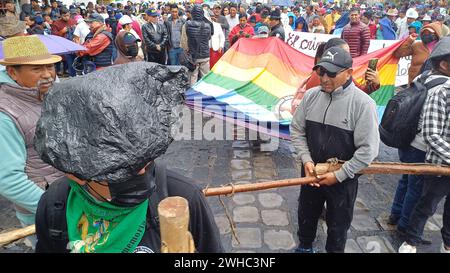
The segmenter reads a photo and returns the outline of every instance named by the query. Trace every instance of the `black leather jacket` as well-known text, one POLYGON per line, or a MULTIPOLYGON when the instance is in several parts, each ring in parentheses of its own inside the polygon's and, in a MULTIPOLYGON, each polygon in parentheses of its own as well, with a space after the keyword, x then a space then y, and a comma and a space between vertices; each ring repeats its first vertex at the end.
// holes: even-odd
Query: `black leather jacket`
POLYGON ((164 24, 159 24, 161 23, 155 24, 157 25, 157 29, 155 31, 155 29, 151 23, 147 23, 143 25, 142 29, 142 33, 147 52, 158 52, 156 48, 156 45, 160 45, 163 50, 168 43, 168 33, 166 28, 164 24))

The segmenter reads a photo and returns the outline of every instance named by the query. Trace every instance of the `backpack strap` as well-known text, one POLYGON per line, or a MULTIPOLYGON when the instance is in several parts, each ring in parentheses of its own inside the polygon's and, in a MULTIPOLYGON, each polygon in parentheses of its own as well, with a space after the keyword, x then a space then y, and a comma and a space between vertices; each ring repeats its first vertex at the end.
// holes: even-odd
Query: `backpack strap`
POLYGON ((449 80, 449 78, 447 77, 441 77, 434 79, 429 82, 425 84, 426 89, 428 90, 433 88, 439 85, 443 84, 449 80))
POLYGON ((67 224, 66 217, 66 203, 70 187, 67 179, 59 181, 55 181, 48 189, 46 193, 47 201, 47 218, 49 235, 55 245, 62 244, 60 243, 66 244, 68 240, 67 224))
POLYGON ((160 230, 158 211, 157 209, 159 202, 168 196, 166 164, 160 160, 155 163, 155 179, 156 189, 150 197, 149 200, 149 205, 147 214, 149 215, 148 220, 149 220, 148 224, 155 229, 159 234, 160 230))

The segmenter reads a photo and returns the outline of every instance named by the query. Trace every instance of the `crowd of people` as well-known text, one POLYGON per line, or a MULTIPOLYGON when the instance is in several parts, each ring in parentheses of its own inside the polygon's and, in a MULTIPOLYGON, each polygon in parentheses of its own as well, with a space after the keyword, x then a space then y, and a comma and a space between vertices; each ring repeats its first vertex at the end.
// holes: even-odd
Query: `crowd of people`
MULTIPOLYGON (((417 36, 418 41, 422 39, 421 32, 427 25, 432 24, 440 29, 438 36, 444 37, 449 33, 447 9, 448 3, 444 1, 432 1, 428 4, 405 2, 399 5, 378 3, 373 6, 357 3, 353 5, 347 3, 342 5, 337 1, 320 2, 307 5, 299 1, 292 7, 267 6, 260 3, 247 4, 219 3, 201 5, 201 9, 187 2, 175 4, 150 2, 136 3, 129 1, 124 5, 120 3, 112 3, 108 5, 100 5, 89 2, 86 7, 83 3, 66 6, 55 0, 48 2, 31 1, 31 4, 23 4, 19 12, 12 0, 6 0, 4 11, 6 18, 1 22, 2 28, 0 35, 5 38, 19 34, 51 34, 60 36, 85 46, 88 51, 64 55, 62 61, 56 65, 58 77, 75 76, 86 71, 85 67, 88 63, 98 69, 114 64, 143 60, 172 65, 179 65, 187 51, 198 59, 196 68, 192 73, 192 83, 207 73, 228 48, 240 38, 276 36, 283 40, 293 31, 341 35, 349 44, 352 57, 367 54, 370 39, 393 40, 417 36), (205 21, 204 29, 199 34, 200 24, 205 21)), ((409 55, 405 50, 399 56, 409 55)), ((418 75, 412 72, 410 78, 418 75)))
MULTIPOLYGON (((393 54, 398 57, 413 56, 409 71, 409 85, 414 84, 419 76, 425 75, 428 82, 437 77, 450 78, 450 41, 448 35, 447 1, 403 2, 398 6, 387 4, 341 4, 333 1, 308 5, 298 3, 291 7, 222 3, 195 5, 188 3, 170 4, 154 3, 94 5, 91 1, 85 8, 83 4, 66 7, 56 0, 47 5, 36 0, 22 6, 19 13, 13 2, 7 1, 0 17, 0 30, 4 55, 0 62, 0 130, 0 194, 15 203, 17 217, 23 226, 38 222, 38 252, 82 251, 75 246, 66 250, 68 239, 83 237, 71 227, 59 227, 61 234, 51 234, 46 204, 52 200, 51 193, 42 198, 44 192, 55 180, 60 185, 70 183, 74 193, 85 199, 110 202, 116 197, 129 198, 130 188, 117 189, 107 183, 86 181, 71 175, 68 183, 64 173, 41 160, 33 145, 36 126, 40 116, 44 96, 58 77, 72 77, 115 65, 141 61, 172 65, 185 64, 188 54, 192 56, 194 67, 190 72, 190 84, 194 84, 205 75, 228 49, 241 38, 256 38, 277 37, 284 41, 289 32, 293 31, 341 35, 319 46, 311 74, 300 87, 293 101, 291 130, 292 142, 304 167, 303 175, 312 176, 314 164, 335 157, 347 161, 340 170, 317 177, 317 183, 302 187, 298 211, 300 244, 296 252, 312 252, 318 221, 325 201, 327 205, 326 219, 328 227, 326 251, 343 253, 352 217, 358 186, 358 172, 372 162, 377 155, 379 146, 378 119, 374 101, 368 95, 380 88, 379 72, 368 68, 365 85, 355 82, 352 76, 353 58, 367 54, 370 39, 406 40, 393 54), (60 56, 52 55, 40 40, 31 34, 50 34, 59 36, 84 46, 86 50, 60 56), (35 220, 39 202, 41 219, 35 220), (323 143, 334 143, 332 147, 323 143)), ((434 176, 404 175, 399 182, 393 203, 389 220, 405 238, 405 242, 400 248, 400 252, 415 252, 418 245, 427 242, 422 235, 427 218, 433 215, 440 200, 446 197, 442 232, 443 242, 441 252, 450 252, 450 186, 448 177, 434 176)), ((430 89, 417 126, 417 135, 407 148, 399 149, 400 161, 410 163, 429 163, 450 167, 450 80, 430 89)), ((210 211, 200 193, 196 192, 191 197, 199 213, 193 221, 206 223, 207 231, 194 232, 194 239, 203 252, 223 252, 210 211), (212 241, 199 244, 201 232, 212 241)), ((137 169, 132 185, 145 188, 143 199, 149 196, 148 183, 141 180, 149 165, 155 177, 154 161, 137 169)), ((189 184, 186 178, 170 173, 168 180, 189 184)), ((106 209, 121 211, 120 204, 106 209)), ((91 202, 89 209, 95 209, 96 202, 91 202)), ((159 245, 153 241, 144 245, 159 245)), ((63 195, 68 196, 67 186, 63 195)), ((189 193, 194 191, 188 184, 189 193)))

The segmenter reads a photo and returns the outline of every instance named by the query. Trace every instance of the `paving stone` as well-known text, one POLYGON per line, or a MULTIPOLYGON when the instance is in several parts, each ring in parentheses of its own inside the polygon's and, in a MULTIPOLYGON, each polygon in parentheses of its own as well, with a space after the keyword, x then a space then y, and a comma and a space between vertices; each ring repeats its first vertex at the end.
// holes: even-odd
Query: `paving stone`
POLYGON ((265 152, 271 152, 275 151, 279 149, 279 143, 278 139, 273 138, 272 137, 270 142, 261 143, 260 146, 260 151, 265 152))
POLYGON ((295 246, 295 242, 292 233, 288 231, 284 230, 277 231, 275 230, 268 230, 264 232, 264 241, 266 245, 268 245, 271 250, 279 250, 281 249, 286 250, 290 250, 294 248, 295 246))
POLYGON ((376 220, 377 220, 378 224, 381 226, 384 231, 392 231, 396 230, 396 225, 389 225, 388 223, 389 213, 385 212, 384 212, 378 216, 376 220))
POLYGON ((293 168, 289 169, 278 169, 278 179, 285 179, 296 178, 300 177, 299 173, 293 168))
POLYGON ((441 229, 443 224, 443 215, 441 214, 436 214, 432 217, 433 219, 435 224, 441 229))
POLYGON ((214 217, 215 219, 215 221, 219 229, 221 235, 222 234, 226 234, 230 233, 231 229, 230 224, 226 216, 224 215, 218 215, 214 217))
POLYGON ((260 193, 262 194, 258 194, 258 199, 262 206, 266 207, 267 208, 275 208, 281 206, 281 205, 283 201, 283 197, 280 195, 276 193, 260 193))
POLYGON ((247 160, 231 160, 231 169, 234 170, 238 170, 251 169, 251 165, 249 161, 247 160))
POLYGON ((355 213, 353 217, 353 222, 352 220, 351 226, 358 231, 379 231, 380 229, 375 221, 368 213, 360 214, 355 213))
POLYGON ((233 150, 233 158, 250 158, 250 150, 233 150))
POLYGON ((253 158, 253 164, 255 167, 270 168, 274 168, 274 166, 272 158, 269 156, 259 156, 253 158))
POLYGON ((259 213, 257 208, 252 206, 241 206, 243 207, 238 207, 234 208, 233 213, 233 219, 235 222, 244 223, 242 222, 249 223, 253 223, 258 221, 259 219, 259 213))
POLYGON ((241 140, 237 141, 233 141, 232 148, 249 148, 250 146, 250 145, 248 141, 244 141, 241 140))
POLYGON ((387 239, 379 236, 362 236, 357 238, 357 242, 359 246, 363 251, 365 253, 394 253, 396 252, 390 243, 387 239))
POLYGON ((440 231, 440 230, 439 226, 438 226, 430 221, 431 220, 428 220, 425 226, 424 230, 429 231, 440 231))
POLYGON ((279 210, 262 210, 261 212, 261 216, 264 224, 274 226, 287 226, 289 223, 287 215, 287 213, 283 211, 279 210))
POLYGON ((369 211, 369 210, 366 205, 364 201, 362 199, 358 197, 359 198, 356 198, 354 209, 356 212, 356 210, 369 211))
POLYGON ((240 243, 240 244, 236 241, 234 237, 232 237, 232 247, 235 248, 261 248, 262 246, 261 230, 258 228, 236 228, 236 234, 240 243))
POLYGON ((273 179, 276 175, 275 171, 273 168, 269 168, 255 167, 254 170, 254 174, 256 179, 273 179))
POLYGON ((250 204, 254 202, 255 202, 255 196, 251 194, 239 193, 235 195, 234 195, 232 199, 233 199, 234 203, 235 203, 238 205, 245 205, 250 204))
POLYGON ((345 249, 344 252, 347 253, 363 253, 363 252, 355 240, 351 239, 348 239, 346 243, 345 249))
POLYGON ((251 180, 252 178, 252 171, 250 170, 237 170, 235 171, 231 171, 232 179, 233 181, 244 180, 251 180))

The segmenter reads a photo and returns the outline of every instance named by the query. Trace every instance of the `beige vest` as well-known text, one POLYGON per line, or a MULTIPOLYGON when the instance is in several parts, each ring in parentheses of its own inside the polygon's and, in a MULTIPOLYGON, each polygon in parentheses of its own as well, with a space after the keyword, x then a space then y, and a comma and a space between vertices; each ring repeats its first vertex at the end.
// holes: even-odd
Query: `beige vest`
MULTIPOLYGON (((13 121, 24 139, 25 143, 27 156, 26 160, 25 171, 29 179, 35 183, 44 190, 52 182, 64 176, 64 174, 42 161, 33 146, 33 141, 37 122, 40 117, 41 113, 42 102, 39 99, 39 93, 37 89, 30 89, 3 83, 4 84, 0 84, 0 112, 8 115, 13 121)), ((22 208, 16 208, 21 212, 27 212, 22 208)))

